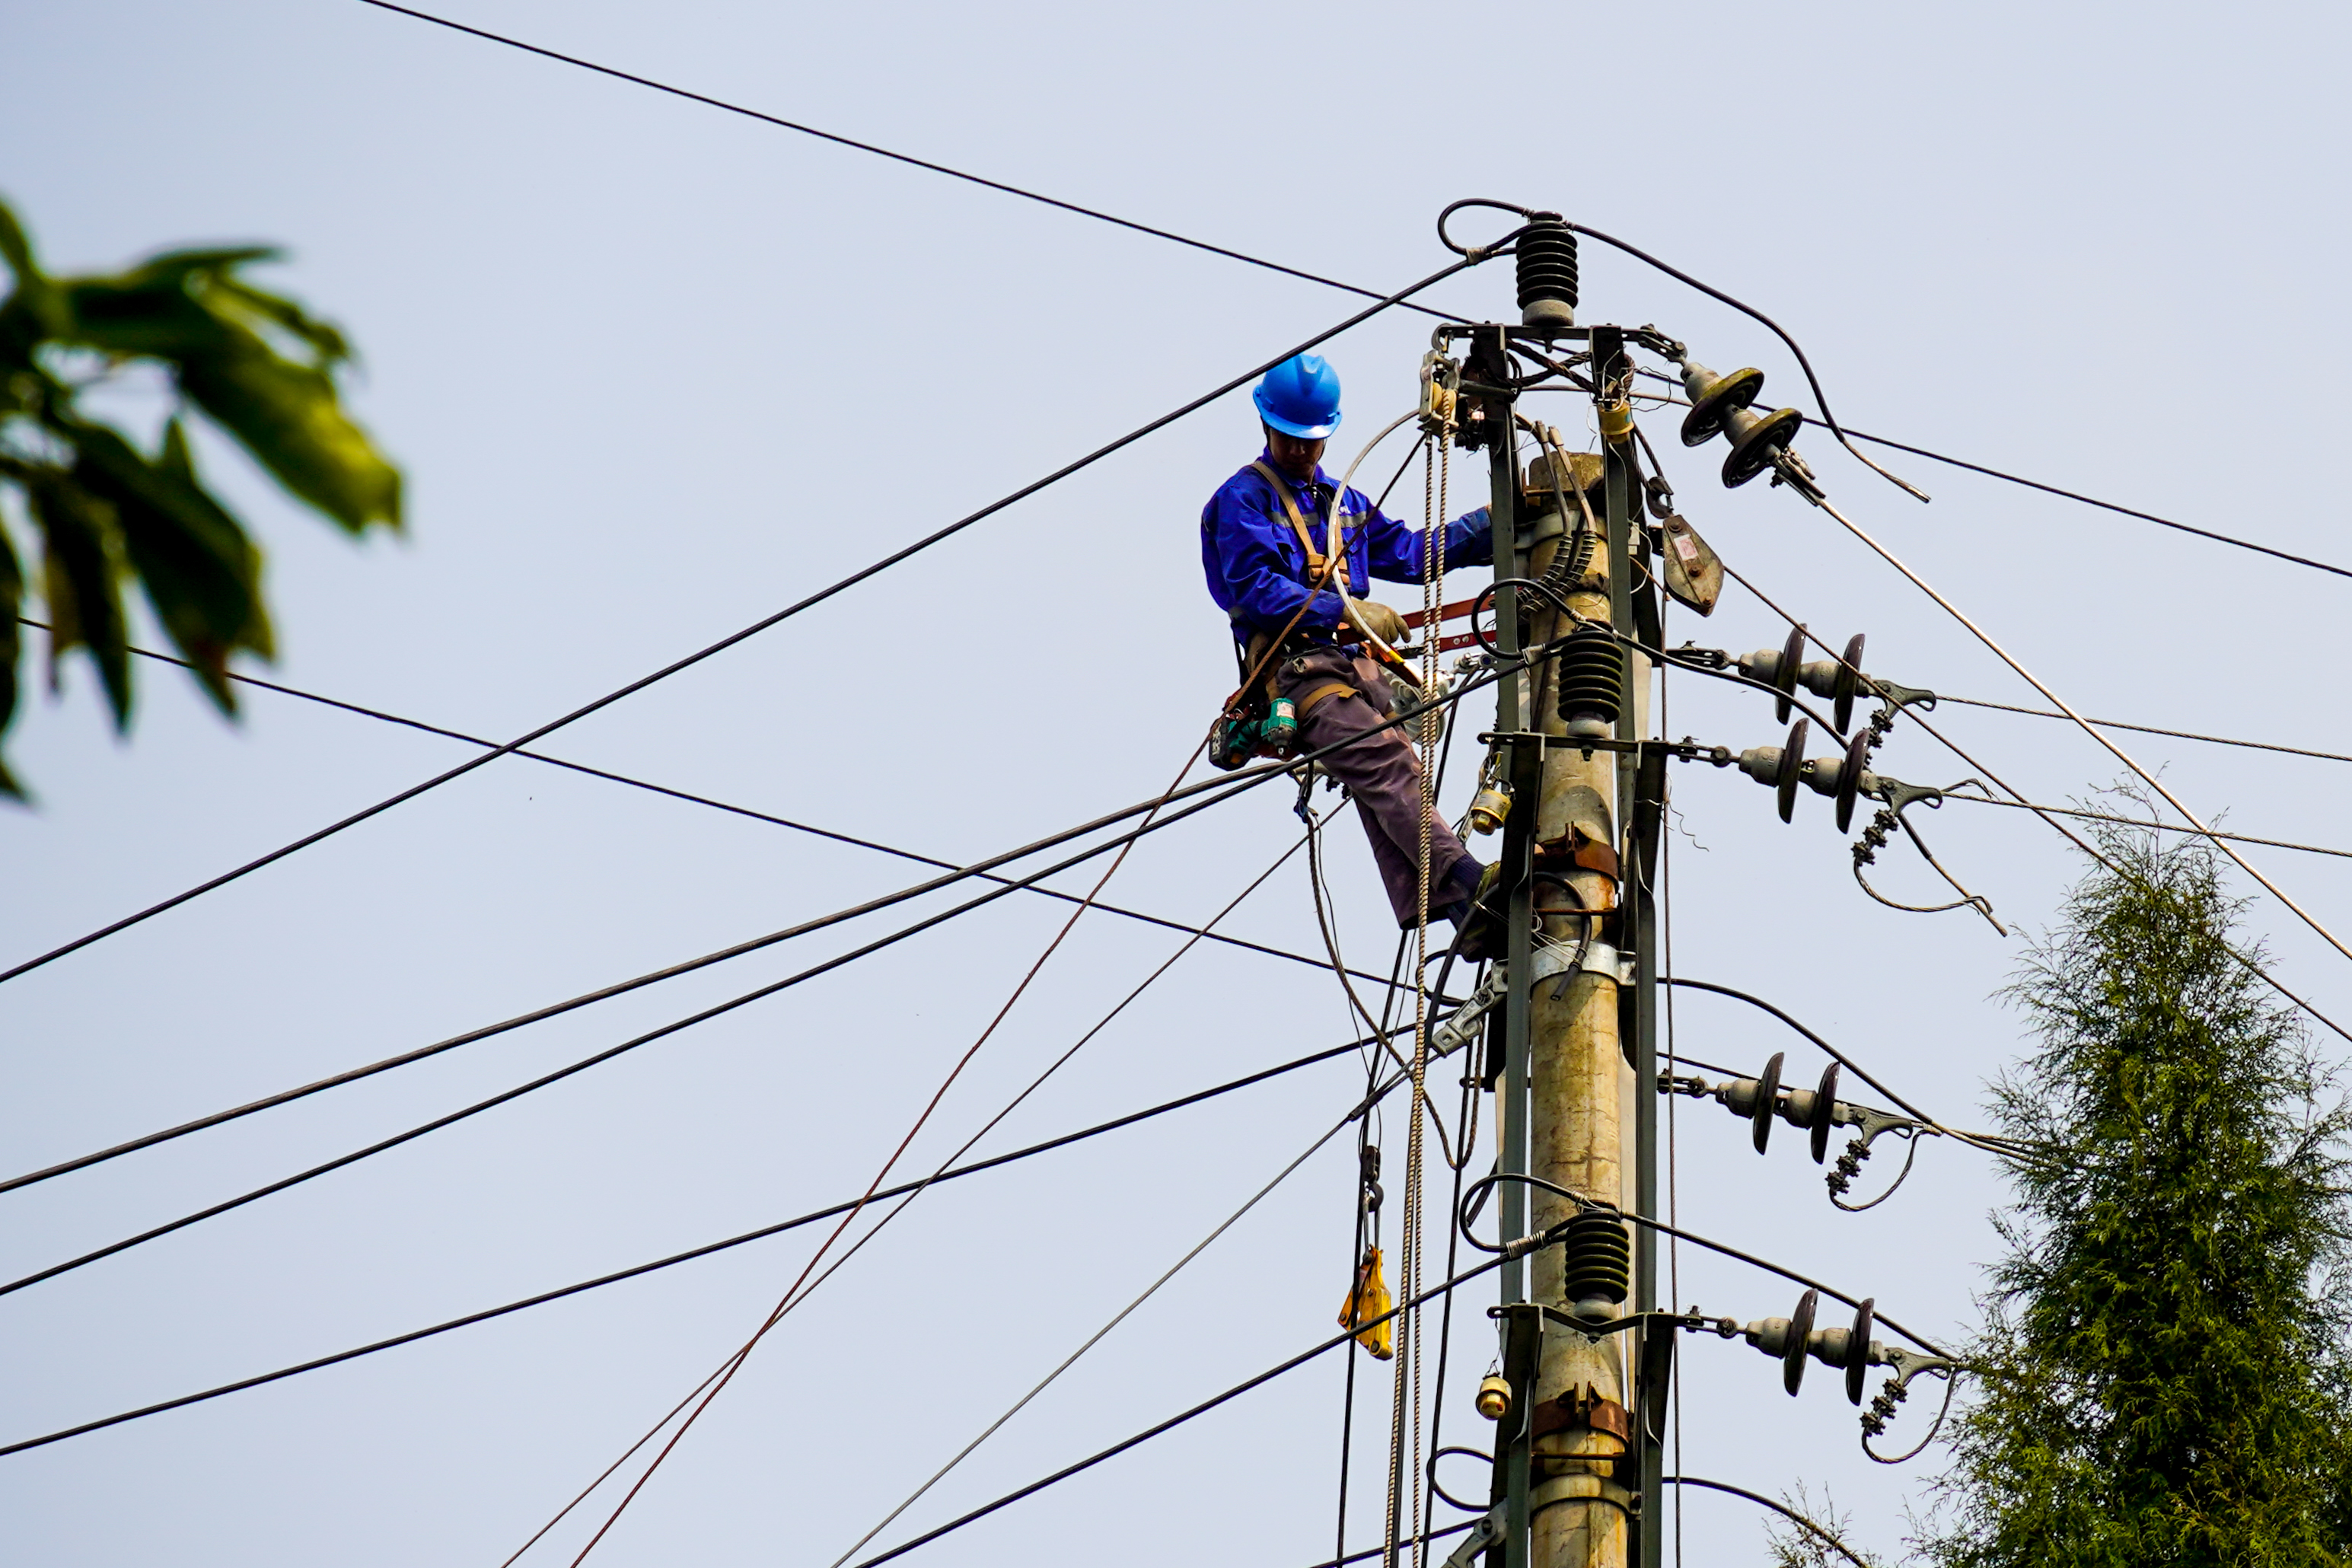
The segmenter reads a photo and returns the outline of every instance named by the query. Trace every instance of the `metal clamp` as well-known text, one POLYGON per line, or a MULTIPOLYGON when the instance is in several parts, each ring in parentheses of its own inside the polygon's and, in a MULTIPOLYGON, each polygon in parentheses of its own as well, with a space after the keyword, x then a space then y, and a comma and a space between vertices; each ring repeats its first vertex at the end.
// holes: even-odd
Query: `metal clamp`
POLYGON ((1591 938, 1572 950, 1562 945, 1542 947, 1532 954, 1528 984, 1533 985, 1548 978, 1577 973, 1587 973, 1605 976, 1621 985, 1631 985, 1635 979, 1637 958, 1633 953, 1622 953, 1609 942, 1591 938))
POLYGON ((1470 1568, 1479 1555, 1502 1540, 1506 1531, 1507 1504, 1498 1501, 1477 1521, 1444 1561, 1444 1568, 1470 1568))
POLYGON ((1500 965, 1494 966, 1461 1006, 1436 1026, 1431 1036, 1432 1058, 1442 1058, 1473 1043, 1477 1037, 1484 1016, 1503 1000, 1505 991, 1500 965))

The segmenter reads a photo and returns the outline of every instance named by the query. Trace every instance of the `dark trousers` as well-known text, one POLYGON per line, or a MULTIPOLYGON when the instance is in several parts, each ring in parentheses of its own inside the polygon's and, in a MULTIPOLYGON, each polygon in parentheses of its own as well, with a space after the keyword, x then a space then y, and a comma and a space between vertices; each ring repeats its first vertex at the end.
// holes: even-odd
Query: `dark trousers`
MULTIPOLYGON (((1422 773, 1415 746, 1417 722, 1374 731, 1393 711, 1392 690, 1380 667, 1368 657, 1350 658, 1335 648, 1318 648, 1283 659, 1276 668, 1276 689, 1300 709, 1300 750, 1317 752, 1355 736, 1368 737, 1320 759, 1320 766, 1352 793, 1381 879, 1401 929, 1412 927, 1417 920, 1422 773), (1345 693, 1318 695, 1336 684, 1347 687, 1345 693)), ((1432 866, 1431 903, 1438 910, 1473 892, 1480 868, 1441 816, 1430 822, 1432 866)))

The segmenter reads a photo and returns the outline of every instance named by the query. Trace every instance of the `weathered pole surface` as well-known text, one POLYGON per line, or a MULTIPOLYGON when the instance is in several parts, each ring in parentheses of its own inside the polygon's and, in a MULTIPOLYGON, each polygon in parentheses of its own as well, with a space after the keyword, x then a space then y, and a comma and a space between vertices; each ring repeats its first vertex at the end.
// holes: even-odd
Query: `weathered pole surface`
MULTIPOLYGON (((1620 1037, 1619 982, 1605 952, 1620 893, 1614 848, 1620 842, 1619 755, 1611 750, 1580 751, 1566 741, 1545 746, 1534 835, 1537 872, 1533 914, 1539 935, 1529 973, 1529 1174, 1601 1204, 1631 1208, 1631 1074, 1620 1037), (1580 951, 1591 962, 1571 968, 1580 951)), ((1624 1334, 1590 1338, 1556 1324, 1545 1330, 1533 1390, 1529 1510, 1531 1568, 1626 1568, 1632 1492, 1618 1480, 1616 1460, 1632 1447, 1624 1334)), ((1576 617, 1604 625, 1617 624, 1612 567, 1601 461, 1588 458, 1558 476, 1570 505, 1544 504, 1530 530, 1529 576, 1544 577, 1565 551, 1590 557, 1561 584, 1576 617)), ((1531 1300, 1573 1312, 1570 1276, 1587 1279, 1574 1243, 1541 1249, 1531 1261, 1531 1300)), ((1527 727, 1564 739, 1557 662, 1547 665, 1524 711, 1527 727)), ((1529 1229, 1538 1233, 1573 1216, 1580 1205, 1538 1189, 1532 1193, 1529 1229)), ((1538 600, 1529 641, 1538 643, 1569 631, 1558 611, 1538 600)), ((1553 463, 1531 464, 1530 491, 1549 490, 1553 463)))

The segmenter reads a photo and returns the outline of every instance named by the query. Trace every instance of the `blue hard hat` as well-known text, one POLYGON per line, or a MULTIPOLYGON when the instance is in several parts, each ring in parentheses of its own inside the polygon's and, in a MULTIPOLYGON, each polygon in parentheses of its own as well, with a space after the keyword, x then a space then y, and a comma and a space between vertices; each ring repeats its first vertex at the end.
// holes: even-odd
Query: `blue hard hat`
POLYGON ((1269 370, 1254 393, 1254 401, 1265 425, 1302 440, 1328 437, 1341 422, 1339 379, 1326 359, 1318 355, 1299 353, 1269 370))

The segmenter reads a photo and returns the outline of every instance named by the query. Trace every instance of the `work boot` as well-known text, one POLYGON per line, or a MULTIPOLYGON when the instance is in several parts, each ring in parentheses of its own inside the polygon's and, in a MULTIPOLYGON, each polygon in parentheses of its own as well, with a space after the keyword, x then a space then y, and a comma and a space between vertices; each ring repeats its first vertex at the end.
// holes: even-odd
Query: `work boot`
POLYGON ((1433 889, 1430 919, 1433 921, 1448 921, 1458 928, 1470 910, 1484 869, 1474 858, 1466 856, 1456 861, 1443 882, 1433 889))
POLYGON ((1484 867, 1464 915, 1456 918, 1455 954, 1461 961, 1475 963, 1496 956, 1504 921, 1500 887, 1500 863, 1484 867))

